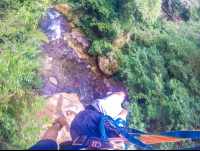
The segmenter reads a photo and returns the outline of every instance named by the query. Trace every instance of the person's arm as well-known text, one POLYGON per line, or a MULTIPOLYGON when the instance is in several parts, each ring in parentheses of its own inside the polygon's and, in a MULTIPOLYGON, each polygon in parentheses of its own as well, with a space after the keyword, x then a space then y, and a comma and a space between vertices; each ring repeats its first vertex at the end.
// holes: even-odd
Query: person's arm
POLYGON ((27 150, 56 150, 58 149, 58 145, 57 145, 56 141, 58 134, 59 130, 61 130, 63 126, 65 126, 67 124, 65 120, 61 118, 57 118, 53 123, 54 123, 53 126, 48 129, 45 133, 42 139, 43 140, 41 140, 27 150))
POLYGON ((42 139, 42 140, 47 139, 51 139, 56 141, 58 134, 59 129, 60 131, 60 124, 58 123, 54 125, 46 131, 42 139))
MULTIPOLYGON (((125 98, 125 93, 123 92, 113 92, 109 94, 108 93, 108 97, 110 95, 117 94, 119 96, 121 104, 124 100, 125 98)), ((128 114, 128 111, 122 108, 122 111, 117 115, 125 115, 125 118, 128 114)))
POLYGON ((114 94, 118 94, 118 95, 120 99, 121 104, 124 100, 125 98, 125 93, 123 92, 111 92, 113 93, 109 93, 107 96, 113 95, 114 94))
POLYGON ((123 115, 127 116, 128 115, 128 111, 123 108, 122 107, 122 111, 117 115, 123 115))
POLYGON ((58 121, 61 123, 57 123, 48 129, 45 133, 42 139, 43 140, 47 139, 51 139, 56 141, 58 134, 59 130, 61 130, 63 126, 65 126, 67 124, 65 120, 61 118, 58 118, 53 122, 58 121))

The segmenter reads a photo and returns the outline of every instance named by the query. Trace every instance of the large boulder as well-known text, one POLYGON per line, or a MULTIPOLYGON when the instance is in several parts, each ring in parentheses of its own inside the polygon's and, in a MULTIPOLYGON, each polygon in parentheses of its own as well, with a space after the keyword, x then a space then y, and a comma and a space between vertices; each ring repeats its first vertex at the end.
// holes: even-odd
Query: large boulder
MULTIPOLYGON (((70 129, 71 124, 76 115, 81 111, 85 109, 79 100, 79 99, 75 94, 71 93, 70 94, 64 93, 58 93, 60 94, 55 94, 52 96, 47 100, 48 104, 48 105, 45 110, 39 113, 40 117, 41 118, 45 116, 52 118, 50 119, 52 120, 48 122, 51 123, 55 120, 55 119, 59 117, 63 118, 67 121, 67 125, 59 132, 57 139, 57 143, 59 144, 65 141, 69 141, 71 140, 70 129)), ((43 132, 40 137, 42 137, 44 133, 45 132, 43 132)), ((47 124, 46 129, 48 129, 49 125, 48 126, 47 124)))
POLYGON ((67 17, 67 20, 70 21, 74 18, 75 18, 74 13, 72 11, 71 7, 69 5, 65 4, 60 4, 56 6, 55 9, 67 17))
POLYGON ((112 51, 111 53, 110 51, 110 54, 105 55, 107 56, 100 56, 99 54, 98 59, 98 64, 99 68, 106 77, 109 77, 115 74, 119 71, 119 66, 116 59, 114 59, 114 54, 116 53, 112 51))
POLYGON ((49 27, 50 23, 51 22, 47 19, 43 19, 39 21, 38 26, 40 28, 45 29, 49 27))
POLYGON ((75 21, 79 21, 80 20, 80 16, 86 12, 84 11, 82 11, 82 12, 78 14, 74 14, 71 7, 67 4, 58 4, 55 8, 55 9, 67 17, 67 20, 70 21, 74 20, 75 21))

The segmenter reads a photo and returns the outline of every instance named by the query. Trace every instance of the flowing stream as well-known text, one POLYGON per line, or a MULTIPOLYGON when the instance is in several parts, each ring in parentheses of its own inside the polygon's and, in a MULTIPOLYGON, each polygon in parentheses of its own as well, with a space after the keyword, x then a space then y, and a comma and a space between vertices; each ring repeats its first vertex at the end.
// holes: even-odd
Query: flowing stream
MULTIPOLYGON (((65 39, 65 35, 71 33, 72 29, 68 26, 68 22, 66 17, 53 9, 49 9, 46 13, 46 17, 39 22, 39 28, 42 28, 44 33, 46 34, 49 40, 49 43, 44 42, 42 48, 45 55, 46 59, 42 68, 43 90, 44 95, 48 98, 49 97, 56 93, 60 93, 64 92, 69 93, 76 93, 81 101, 85 108, 89 104, 96 99, 105 97, 107 92, 116 91, 122 90, 122 88, 117 87, 115 83, 104 76, 98 71, 101 74, 96 74, 90 69, 94 66, 98 66, 96 64, 96 59, 88 54, 90 59, 79 58, 74 49, 68 45, 68 41, 65 39), (54 83, 49 81, 52 76, 54 80, 54 83)), ((85 48, 85 52, 86 54, 89 48, 85 48)), ((78 43, 78 45, 82 45, 78 43)))

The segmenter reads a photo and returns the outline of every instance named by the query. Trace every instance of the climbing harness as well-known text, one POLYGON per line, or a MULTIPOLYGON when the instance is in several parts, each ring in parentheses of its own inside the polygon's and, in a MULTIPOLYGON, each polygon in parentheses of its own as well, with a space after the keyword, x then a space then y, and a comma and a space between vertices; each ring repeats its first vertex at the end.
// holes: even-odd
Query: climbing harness
MULTIPOLYGON (((93 150, 98 149, 104 150, 111 149, 116 149, 115 141, 116 142, 124 142, 128 144, 124 149, 128 148, 127 146, 131 144, 135 145, 144 149, 156 150, 152 147, 147 144, 153 144, 165 142, 175 142, 188 139, 195 139, 200 138, 200 129, 199 129, 195 131, 179 131, 167 132, 158 134, 148 133, 143 132, 136 129, 126 128, 125 123, 122 119, 118 119, 114 121, 110 116, 104 115, 103 115, 100 121, 99 125, 99 129, 101 134, 101 138, 93 137, 87 137, 87 135, 81 135, 77 137, 74 141, 70 141, 67 143, 65 142, 60 144, 60 150, 72 150, 72 149, 76 150, 85 148, 90 150, 93 149, 93 150), (104 122, 108 121, 114 128, 115 126, 115 130, 119 132, 122 137, 113 138, 109 138, 107 137, 104 123, 104 122), (124 127, 122 127, 118 126, 120 122, 122 125, 123 123, 124 127)), ((184 149, 179 149, 182 150, 199 150, 200 146, 197 147, 184 149)))

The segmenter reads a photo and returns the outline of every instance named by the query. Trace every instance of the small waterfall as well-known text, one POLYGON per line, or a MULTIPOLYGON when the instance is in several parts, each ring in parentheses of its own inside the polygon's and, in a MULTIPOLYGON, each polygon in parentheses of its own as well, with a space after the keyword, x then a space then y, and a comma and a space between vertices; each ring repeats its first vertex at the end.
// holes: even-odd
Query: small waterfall
POLYGON ((51 20, 50 25, 47 29, 51 32, 51 36, 49 37, 48 38, 52 41, 60 38, 61 32, 61 22, 58 17, 61 15, 60 13, 54 10, 49 10, 47 11, 47 15, 51 20))
MULTIPOLYGON (((46 97, 47 98, 51 96, 56 93, 60 93, 64 92, 69 93, 76 93, 85 108, 88 105, 93 101, 97 99, 105 97, 106 93, 110 91, 115 91, 115 85, 109 84, 109 87, 105 82, 105 77, 95 75, 91 69, 86 66, 92 66, 96 65, 96 62, 90 60, 79 58, 74 48, 70 47, 68 43, 69 39, 64 38, 67 34, 71 37, 70 40, 77 41, 71 35, 72 28, 68 27, 68 22, 66 17, 60 13, 53 9, 49 9, 46 13, 46 17, 43 19, 39 25, 40 28, 44 29, 44 33, 46 34, 49 40, 49 43, 44 43, 42 47, 45 55, 49 57, 51 61, 46 61, 48 66, 48 67, 42 69, 43 71, 42 75, 43 83, 43 92, 46 97), (53 77, 56 81, 57 85, 52 84, 49 79, 49 77, 53 77)), ((77 47, 82 47, 82 44, 77 42, 77 47)))

